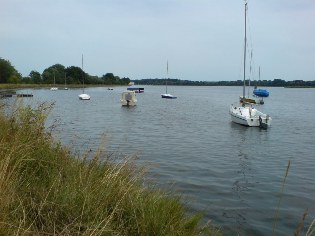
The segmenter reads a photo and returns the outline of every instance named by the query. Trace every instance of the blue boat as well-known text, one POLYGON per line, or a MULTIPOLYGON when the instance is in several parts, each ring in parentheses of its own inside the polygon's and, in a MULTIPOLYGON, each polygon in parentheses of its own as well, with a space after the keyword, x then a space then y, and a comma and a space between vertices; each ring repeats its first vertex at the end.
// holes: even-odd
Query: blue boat
POLYGON ((254 89, 253 94, 259 97, 268 97, 269 95, 269 91, 265 89, 254 89))

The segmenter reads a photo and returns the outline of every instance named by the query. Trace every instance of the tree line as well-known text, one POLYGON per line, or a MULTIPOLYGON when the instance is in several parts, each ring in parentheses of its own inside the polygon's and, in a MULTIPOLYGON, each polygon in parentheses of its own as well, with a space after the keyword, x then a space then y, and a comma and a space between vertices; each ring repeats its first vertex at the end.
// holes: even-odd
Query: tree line
MULTIPOLYGON (((54 80, 56 84, 81 84, 83 83, 88 84, 121 85, 125 85, 129 84, 131 80, 126 77, 121 78, 111 73, 107 73, 101 76, 92 76, 85 72, 79 67, 74 66, 66 67, 60 64, 56 64, 49 67, 44 70, 42 74, 37 71, 32 70, 28 76, 24 77, 11 65, 10 61, 0 58, 0 83, 12 83, 19 84, 17 83, 34 84, 54 84, 54 80)), ((148 79, 132 80, 135 84, 144 85, 166 85, 166 81, 168 85, 199 86, 243 86, 243 80, 229 81, 195 81, 175 79, 160 79, 156 78, 154 79, 148 79)), ((251 85, 255 86, 270 87, 315 87, 315 81, 307 81, 299 80, 287 81, 280 79, 276 79, 272 80, 258 80, 251 81, 251 85)), ((246 84, 250 83, 246 80, 246 84)))
POLYGON ((0 83, 12 83, 19 84, 17 83, 32 84, 71 84, 82 84, 83 82, 86 84, 93 84, 116 85, 126 85, 130 83, 130 79, 126 77, 121 78, 118 76, 116 76, 112 73, 107 73, 101 76, 93 76, 83 71, 80 67, 72 66, 66 67, 60 64, 56 64, 51 66, 47 68, 41 73, 33 69, 28 76, 24 77, 17 71, 10 61, 0 58, 0 83))
MULTIPOLYGON (((167 85, 172 85, 193 86, 243 86, 244 81, 243 80, 231 81, 195 81, 175 79, 160 79, 156 78, 154 79, 146 79, 134 80, 132 81, 136 83, 134 84, 143 85, 165 85, 167 82, 167 85)), ((287 81, 280 79, 275 79, 273 80, 264 80, 256 81, 258 80, 250 81, 250 83, 252 86, 265 87, 315 87, 315 80, 313 81, 307 81, 299 80, 287 81)), ((248 86, 249 82, 248 80, 247 80, 245 82, 248 86)))

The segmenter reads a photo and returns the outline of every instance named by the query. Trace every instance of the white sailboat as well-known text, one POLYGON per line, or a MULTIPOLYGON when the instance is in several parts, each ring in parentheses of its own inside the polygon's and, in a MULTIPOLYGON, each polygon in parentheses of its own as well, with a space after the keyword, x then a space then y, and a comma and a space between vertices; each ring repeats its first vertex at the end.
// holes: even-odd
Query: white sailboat
POLYGON ((232 121, 235 123, 246 126, 250 126, 266 128, 270 125, 272 120, 270 116, 256 109, 251 103, 246 101, 245 92, 245 88, 246 66, 246 45, 247 41, 246 34, 247 9, 247 2, 245 2, 245 27, 244 48, 244 58, 243 91, 243 97, 241 97, 240 103, 236 105, 232 104, 230 107, 229 113, 230 113, 232 121))
POLYGON ((163 98, 170 99, 176 99, 177 97, 168 93, 167 90, 167 86, 168 72, 168 60, 167 62, 167 72, 166 87, 166 93, 165 94, 161 94, 162 99, 163 98))
POLYGON ((51 91, 55 91, 58 90, 58 89, 55 84, 55 69, 54 72, 54 86, 50 88, 51 91))
POLYGON ((66 81, 66 72, 65 75, 65 85, 64 90, 68 90, 68 89, 66 81))
POLYGON ((78 95, 80 100, 90 100, 90 95, 89 95, 85 93, 84 92, 84 83, 85 75, 83 69, 83 54, 82 56, 82 66, 83 80, 83 93, 79 95, 78 95))

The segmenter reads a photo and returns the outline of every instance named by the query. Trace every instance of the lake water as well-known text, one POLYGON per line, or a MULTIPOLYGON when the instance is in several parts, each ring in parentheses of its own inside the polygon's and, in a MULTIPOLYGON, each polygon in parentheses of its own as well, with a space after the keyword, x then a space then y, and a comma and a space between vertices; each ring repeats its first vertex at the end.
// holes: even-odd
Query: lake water
POLYGON ((268 88, 270 96, 260 108, 274 119, 272 125, 267 131, 254 127, 245 127, 232 123, 229 114, 229 105, 236 100, 242 92, 242 87, 168 87, 169 92, 179 97, 174 100, 161 99, 160 94, 165 92, 164 86, 143 86, 146 91, 142 94, 137 94, 138 106, 130 108, 122 107, 119 100, 124 87, 115 88, 111 91, 106 88, 87 88, 86 92, 91 95, 91 101, 82 101, 78 100, 79 89, 52 91, 47 89, 25 90, 20 92, 32 92, 35 96, 30 100, 55 101, 55 106, 51 119, 57 119, 59 124, 55 134, 64 143, 71 146, 75 151, 88 149, 97 150, 105 133, 107 151, 128 154, 139 153, 139 162, 150 166, 150 176, 159 187, 167 187, 171 186, 184 196, 191 211, 203 211, 207 219, 221 226, 227 235, 271 235, 275 212, 278 204, 284 178, 289 159, 291 164, 284 188, 276 228, 276 235, 281 236, 293 235, 306 209, 309 213, 304 224, 308 226, 315 215, 315 146, 315 89, 302 89, 268 88))

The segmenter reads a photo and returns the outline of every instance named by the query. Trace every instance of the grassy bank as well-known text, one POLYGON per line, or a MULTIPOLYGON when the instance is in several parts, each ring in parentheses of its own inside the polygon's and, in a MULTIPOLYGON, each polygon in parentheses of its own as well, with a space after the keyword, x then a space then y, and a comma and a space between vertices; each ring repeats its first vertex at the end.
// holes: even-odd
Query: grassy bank
POLYGON ((222 235, 217 230, 208 225, 204 226, 200 225, 201 215, 188 215, 180 197, 152 188, 144 187, 143 182, 144 169, 133 165, 132 158, 113 160, 99 152, 87 159, 88 153, 80 157, 73 157, 67 149, 58 143, 53 141, 50 134, 44 128, 44 122, 51 108, 49 104, 41 104, 35 110, 29 107, 15 106, 8 116, 4 114, 4 107, 0 103, 0 235, 144 235, 222 235))

